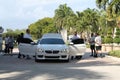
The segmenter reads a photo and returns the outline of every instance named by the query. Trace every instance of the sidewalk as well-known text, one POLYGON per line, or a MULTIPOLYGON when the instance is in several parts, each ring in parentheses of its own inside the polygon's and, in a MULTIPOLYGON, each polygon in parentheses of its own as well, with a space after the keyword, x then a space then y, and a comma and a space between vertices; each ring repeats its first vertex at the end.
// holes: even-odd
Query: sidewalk
MULTIPOLYGON (((106 58, 110 58, 115 61, 119 61, 120 63, 120 58, 108 55, 108 52, 106 51, 102 51, 103 55, 104 53, 106 58)), ((90 49, 88 48, 87 47, 86 52, 90 52, 90 49)))
MULTIPOLYGON (((18 48, 14 48, 13 50, 13 54, 18 54, 19 52, 18 48)), ((7 54, 3 51, 1 53, 0 51, 1 56, 3 54, 7 54)))
POLYGON ((14 53, 19 52, 18 48, 14 48, 13 51, 13 53, 16 52, 14 53))

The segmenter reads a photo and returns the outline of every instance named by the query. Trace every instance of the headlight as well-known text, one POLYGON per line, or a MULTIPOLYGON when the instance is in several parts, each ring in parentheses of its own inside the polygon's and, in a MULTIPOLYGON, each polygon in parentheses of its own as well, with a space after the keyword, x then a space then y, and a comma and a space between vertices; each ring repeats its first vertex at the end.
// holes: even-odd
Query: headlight
POLYGON ((61 53, 68 53, 70 51, 68 49, 65 49, 61 50, 61 53))
POLYGON ((40 48, 39 49, 38 47, 37 52, 45 52, 40 48))

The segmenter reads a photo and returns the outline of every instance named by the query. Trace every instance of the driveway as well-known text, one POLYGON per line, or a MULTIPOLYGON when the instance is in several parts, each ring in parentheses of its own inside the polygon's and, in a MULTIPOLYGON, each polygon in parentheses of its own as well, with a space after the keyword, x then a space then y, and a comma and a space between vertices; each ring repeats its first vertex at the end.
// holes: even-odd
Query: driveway
MULTIPOLYGON (((120 78, 119 73, 120 75, 120 59, 112 57, 106 56, 103 58, 97 57, 99 58, 95 58, 88 56, 90 55, 89 51, 91 50, 87 49, 85 54, 81 60, 75 60, 77 59, 72 60, 69 62, 68 63, 64 62, 52 61, 48 61, 36 63, 34 60, 34 59, 27 60, 25 59, 19 59, 18 60, 17 55, 10 56, 12 55, 3 55, 3 53, 0 54, 0 80, 119 80, 120 78)), ((14 52, 15 54, 18 53, 16 49, 14 52)))

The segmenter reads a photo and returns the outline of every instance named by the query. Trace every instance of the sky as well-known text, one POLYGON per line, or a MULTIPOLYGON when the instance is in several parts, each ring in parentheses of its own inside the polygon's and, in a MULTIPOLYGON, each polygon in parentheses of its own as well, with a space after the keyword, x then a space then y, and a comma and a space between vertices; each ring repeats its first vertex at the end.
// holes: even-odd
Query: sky
POLYGON ((58 8, 60 4, 67 4, 67 6, 71 8, 74 12, 78 11, 82 11, 88 8, 92 8, 90 9, 96 8, 95 0, 0 0, 0 26, 1 26, 5 29, 3 30, 10 29, 14 30, 17 29, 27 29, 29 25, 45 17, 53 17, 54 15, 54 11, 58 8))

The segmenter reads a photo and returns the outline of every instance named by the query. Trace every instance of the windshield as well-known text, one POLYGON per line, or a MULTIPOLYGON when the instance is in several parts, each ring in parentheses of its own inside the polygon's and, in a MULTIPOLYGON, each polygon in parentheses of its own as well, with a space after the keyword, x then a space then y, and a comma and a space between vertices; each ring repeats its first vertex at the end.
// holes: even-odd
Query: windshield
POLYGON ((43 39, 38 43, 41 44, 65 44, 63 40, 63 39, 51 38, 45 38, 47 39, 43 39))

